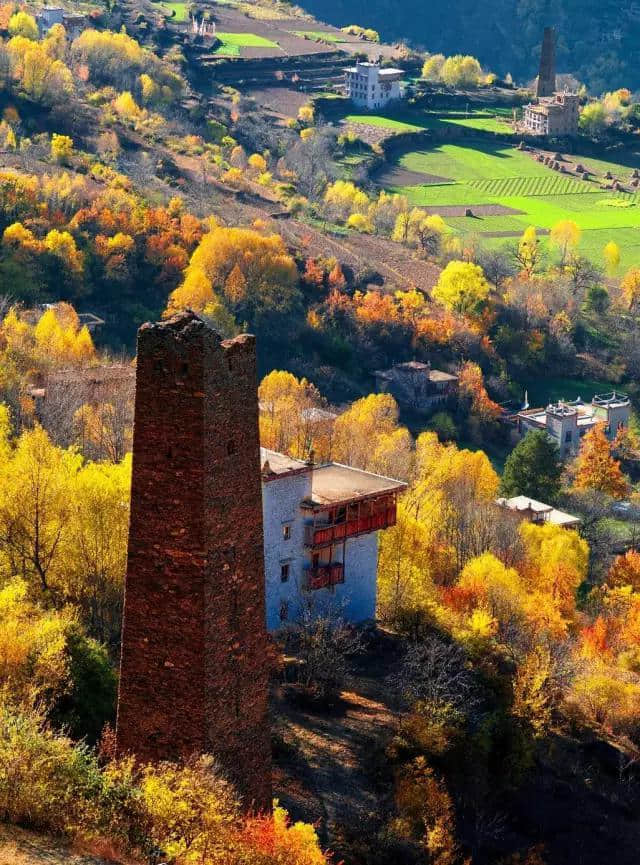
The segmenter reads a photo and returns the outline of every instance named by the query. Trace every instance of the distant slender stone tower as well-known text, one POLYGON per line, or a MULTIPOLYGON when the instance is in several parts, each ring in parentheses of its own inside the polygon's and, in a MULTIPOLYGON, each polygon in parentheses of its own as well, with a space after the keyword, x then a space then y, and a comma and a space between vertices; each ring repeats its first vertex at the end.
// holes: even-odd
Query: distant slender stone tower
POLYGON ((271 760, 267 697, 268 679, 255 339, 247 334, 225 342, 198 316, 188 311, 162 323, 142 325, 138 339, 131 515, 125 595, 117 731, 118 753, 134 753, 141 761, 178 760, 207 751, 216 757, 242 795, 246 807, 267 808, 271 806, 271 760))
POLYGON ((539 72, 536 93, 537 97, 549 97, 553 96, 556 90, 556 36, 554 28, 550 27, 545 27, 544 31, 539 72))

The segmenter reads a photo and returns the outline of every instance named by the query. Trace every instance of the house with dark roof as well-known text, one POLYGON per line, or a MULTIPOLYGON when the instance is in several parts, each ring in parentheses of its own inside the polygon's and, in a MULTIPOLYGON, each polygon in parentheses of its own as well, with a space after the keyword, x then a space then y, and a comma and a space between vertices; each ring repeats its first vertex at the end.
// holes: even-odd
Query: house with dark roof
POLYGON ((418 413, 428 413, 457 393, 458 376, 441 370, 433 369, 430 363, 412 361, 394 365, 389 369, 374 372, 377 393, 391 393, 400 406, 418 413))

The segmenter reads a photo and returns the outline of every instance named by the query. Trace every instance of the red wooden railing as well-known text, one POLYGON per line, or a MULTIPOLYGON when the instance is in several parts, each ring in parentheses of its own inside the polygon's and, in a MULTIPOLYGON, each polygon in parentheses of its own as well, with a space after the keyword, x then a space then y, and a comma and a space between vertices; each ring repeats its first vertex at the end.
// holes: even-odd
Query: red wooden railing
POLYGON ((307 546, 321 546, 345 539, 394 526, 396 522, 396 506, 393 505, 381 512, 361 517, 357 519, 321 528, 316 528, 308 525, 305 530, 305 542, 307 546))
POLYGON ((310 569, 308 572, 307 586, 310 590, 314 590, 324 588, 344 582, 344 567, 342 563, 333 564, 310 569))

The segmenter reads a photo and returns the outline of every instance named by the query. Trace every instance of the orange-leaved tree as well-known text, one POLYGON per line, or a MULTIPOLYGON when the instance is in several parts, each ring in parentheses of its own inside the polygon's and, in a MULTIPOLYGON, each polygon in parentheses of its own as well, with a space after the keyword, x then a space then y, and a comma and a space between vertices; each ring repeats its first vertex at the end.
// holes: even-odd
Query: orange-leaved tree
POLYGON ((579 453, 575 461, 575 472, 574 487, 579 490, 595 490, 619 499, 624 498, 629 488, 628 483, 620 467, 620 462, 614 459, 611 450, 611 444, 607 438, 603 424, 598 424, 583 437, 579 453))
POLYGON ((607 578, 607 585, 613 588, 621 588, 626 586, 630 586, 634 592, 640 591, 640 553, 634 550, 629 550, 628 552, 617 557, 610 568, 607 578))
POLYGON ((489 397, 484 384, 483 374, 478 364, 468 361, 461 369, 459 375, 459 391, 461 395, 470 399, 470 411, 482 423, 491 423, 499 418, 501 411, 500 406, 489 397))

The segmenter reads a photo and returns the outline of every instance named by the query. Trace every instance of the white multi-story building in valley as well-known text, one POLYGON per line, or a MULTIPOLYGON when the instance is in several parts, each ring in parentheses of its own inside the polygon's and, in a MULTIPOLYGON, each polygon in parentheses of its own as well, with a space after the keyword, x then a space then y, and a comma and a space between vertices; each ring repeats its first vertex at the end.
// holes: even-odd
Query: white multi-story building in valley
POLYGON ((533 409, 525 408, 516 415, 517 426, 522 436, 531 430, 544 429, 557 444, 561 458, 573 456, 578 452, 581 437, 598 424, 603 424, 607 437, 611 442, 615 439, 620 429, 628 426, 631 412, 631 402, 625 394, 613 392, 594 396, 590 404, 584 404, 580 398, 574 401, 560 401, 545 408, 533 409))
POLYGON ((404 74, 403 70, 395 68, 382 68, 379 64, 368 62, 358 62, 355 67, 347 68, 345 74, 345 88, 346 94, 354 104, 369 109, 377 109, 385 107, 389 102, 403 98, 401 84, 404 74))
POLYGON ((315 465, 268 450, 261 449, 267 627, 271 632, 298 620, 305 608, 320 611, 326 608, 335 609, 347 622, 358 623, 375 618, 377 580, 378 532, 396 523, 396 497, 407 485, 398 481, 335 463, 315 465))

